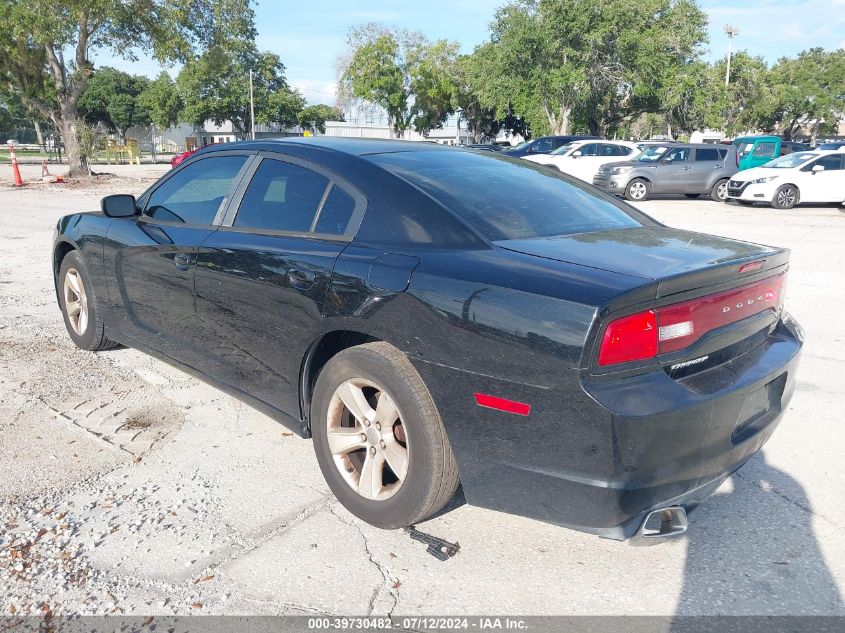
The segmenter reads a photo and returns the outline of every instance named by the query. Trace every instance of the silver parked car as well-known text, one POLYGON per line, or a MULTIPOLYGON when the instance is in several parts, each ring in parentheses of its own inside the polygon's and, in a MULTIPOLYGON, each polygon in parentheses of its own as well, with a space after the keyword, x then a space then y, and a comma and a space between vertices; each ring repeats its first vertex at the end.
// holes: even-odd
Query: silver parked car
POLYGON ((612 194, 623 195, 630 201, 643 201, 653 194, 684 194, 691 198, 708 193, 714 201, 723 201, 726 197, 728 179, 738 171, 736 147, 730 145, 694 144, 659 145, 647 145, 643 152, 632 160, 607 164, 602 167, 592 181, 594 185, 612 194))

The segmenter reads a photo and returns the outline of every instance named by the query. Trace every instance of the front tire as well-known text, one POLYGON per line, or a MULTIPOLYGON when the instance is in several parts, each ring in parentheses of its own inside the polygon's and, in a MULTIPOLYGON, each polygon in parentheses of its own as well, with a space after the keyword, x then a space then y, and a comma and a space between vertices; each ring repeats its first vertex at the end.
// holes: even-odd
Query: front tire
POLYGON ((310 419, 315 451, 322 473, 335 496, 350 512, 370 524, 383 528, 399 528, 419 522, 441 510, 452 497, 459 483, 457 465, 441 420, 432 398, 421 378, 405 355, 387 343, 376 342, 345 349, 329 360, 318 377, 312 400, 310 419))
POLYGON ((726 200, 727 196, 727 191, 728 179, 721 179, 715 183, 710 192, 711 199, 717 202, 722 202, 726 200))
POLYGON ((627 200, 638 202, 647 200, 650 194, 650 187, 648 181, 641 178, 636 178, 626 185, 624 195, 627 200))
POLYGON ((779 209, 791 209, 797 205, 800 201, 800 192, 796 186, 789 184, 785 184, 778 188, 772 201, 772 207, 779 209))
POLYGON ((105 336, 103 323, 90 275, 83 257, 76 251, 71 251, 63 258, 59 270, 58 280, 59 300, 67 330, 72 340, 79 348, 89 351, 101 351, 115 348, 120 346, 105 336))

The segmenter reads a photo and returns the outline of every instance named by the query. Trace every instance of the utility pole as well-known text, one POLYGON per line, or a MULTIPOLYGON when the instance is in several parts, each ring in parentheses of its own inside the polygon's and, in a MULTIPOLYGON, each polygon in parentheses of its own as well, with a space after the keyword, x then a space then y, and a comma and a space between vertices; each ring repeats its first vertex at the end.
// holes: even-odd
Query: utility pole
POLYGON ((253 72, 251 68, 249 71, 249 92, 250 104, 251 126, 251 136, 252 140, 255 140, 255 119, 254 110, 253 87, 253 72))
POLYGON ((729 86, 730 76, 733 38, 739 34, 739 28, 729 25, 725 25, 724 30, 729 39, 725 80, 725 86, 729 86))

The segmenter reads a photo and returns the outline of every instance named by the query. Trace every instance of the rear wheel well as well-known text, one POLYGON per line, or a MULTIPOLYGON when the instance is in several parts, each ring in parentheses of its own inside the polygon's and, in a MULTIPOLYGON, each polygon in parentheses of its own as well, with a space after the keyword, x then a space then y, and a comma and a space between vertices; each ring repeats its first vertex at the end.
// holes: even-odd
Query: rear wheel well
POLYGON ((327 333, 310 347, 302 365, 300 385, 300 395, 302 419, 304 420, 303 429, 303 436, 310 436, 310 407, 313 391, 319 374, 328 361, 338 353, 348 348, 368 343, 380 341, 380 339, 360 332, 345 330, 340 330, 327 333))

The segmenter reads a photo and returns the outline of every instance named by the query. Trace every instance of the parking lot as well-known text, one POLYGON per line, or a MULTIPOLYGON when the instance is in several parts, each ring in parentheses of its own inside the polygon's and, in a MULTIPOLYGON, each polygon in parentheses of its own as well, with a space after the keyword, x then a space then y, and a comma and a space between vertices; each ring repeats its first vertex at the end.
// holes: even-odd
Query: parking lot
POLYGON ((454 557, 441 562, 403 531, 383 531, 358 521, 334 500, 319 471, 311 445, 245 405, 162 363, 129 348, 94 355, 74 348, 55 302, 50 265, 51 235, 57 219, 68 212, 96 209, 101 195, 121 191, 139 194, 166 166, 102 168, 118 175, 90 187, 40 183, 16 191, 0 181, 0 548, 0 608, 5 614, 43 611, 45 603, 54 613, 195 614, 590 614, 670 615, 727 614, 845 614, 845 506, 840 502, 845 484, 840 452, 845 440, 845 282, 845 207, 800 207, 791 211, 730 206, 703 199, 656 199, 638 206, 668 225, 793 249, 786 305, 805 328, 807 337, 796 393, 778 431, 765 448, 691 515, 688 534, 652 547, 634 547, 530 520, 454 503, 450 511, 416 527, 461 547, 454 557))

